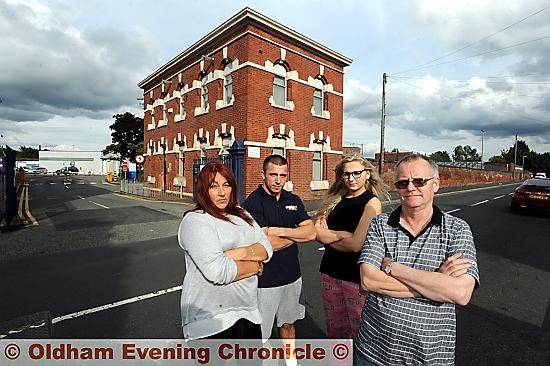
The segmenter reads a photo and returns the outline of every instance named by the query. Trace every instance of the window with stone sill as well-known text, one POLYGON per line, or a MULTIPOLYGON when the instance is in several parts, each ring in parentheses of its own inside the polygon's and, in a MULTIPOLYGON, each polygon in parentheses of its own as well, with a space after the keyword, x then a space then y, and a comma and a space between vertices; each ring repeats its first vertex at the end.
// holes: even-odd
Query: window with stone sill
POLYGON ((163 115, 162 119, 158 121, 158 123, 157 127, 159 127, 166 126, 168 121, 168 110, 166 105, 163 105, 163 115))
POLYGON ((207 81, 207 77, 206 75, 202 77, 201 84, 201 107, 203 111, 206 111, 207 110, 208 102, 208 90, 207 81))
POLYGON ((282 107, 286 107, 287 93, 287 82, 286 75, 287 71, 285 67, 279 63, 274 66, 274 72, 275 74, 273 82, 273 100, 275 105, 282 107))
POLYGON ((177 116, 176 114, 174 121, 177 122, 185 120, 186 116, 185 109, 185 104, 184 99, 186 98, 182 95, 180 99, 179 106, 179 112, 177 116))
POLYGON ((155 117, 154 110, 152 110, 151 113, 151 121, 147 126, 147 131, 155 129, 156 125, 155 121, 155 117))
POLYGON ((201 164, 206 164, 207 162, 207 154, 206 147, 201 144, 200 153, 201 164))
POLYGON ((312 115, 325 118, 329 117, 327 96, 324 90, 325 81, 323 77, 317 77, 314 81, 313 104, 311 111, 312 115))
POLYGON ((322 89, 316 89, 314 90, 313 101, 313 106, 314 114, 318 116, 322 116, 323 106, 323 94, 322 89))
POLYGON ((286 153, 286 152, 285 148, 281 146, 282 147, 273 147, 272 152, 273 155, 279 155, 285 157, 286 153))
POLYGON ((231 73, 232 69, 232 65, 233 64, 229 63, 225 66, 224 71, 224 99, 225 105, 229 105, 231 104, 233 100, 232 85, 232 77, 231 73))
POLYGON ((313 155, 312 178, 313 181, 319 181, 323 180, 322 171, 322 151, 314 151, 313 155))

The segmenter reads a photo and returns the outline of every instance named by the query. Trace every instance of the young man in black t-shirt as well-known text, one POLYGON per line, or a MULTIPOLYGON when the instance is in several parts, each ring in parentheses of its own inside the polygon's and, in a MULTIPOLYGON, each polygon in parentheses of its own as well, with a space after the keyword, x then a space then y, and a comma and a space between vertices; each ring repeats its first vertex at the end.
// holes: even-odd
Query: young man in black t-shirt
MULTIPOLYGON (((262 174, 263 182, 244 202, 243 206, 263 229, 271 242, 274 252, 273 256, 269 262, 264 265, 263 275, 259 277, 258 292, 259 309, 262 315, 262 337, 267 340, 271 335, 273 324, 275 319, 281 339, 292 340, 296 338, 294 322, 305 317, 305 309, 303 297, 301 273, 299 264, 297 242, 310 242, 315 239, 314 224, 305 210, 304 204, 298 196, 283 189, 288 179, 288 161, 280 155, 270 155, 264 160, 262 174)), ((289 365, 296 363, 296 359, 287 361, 289 365)))

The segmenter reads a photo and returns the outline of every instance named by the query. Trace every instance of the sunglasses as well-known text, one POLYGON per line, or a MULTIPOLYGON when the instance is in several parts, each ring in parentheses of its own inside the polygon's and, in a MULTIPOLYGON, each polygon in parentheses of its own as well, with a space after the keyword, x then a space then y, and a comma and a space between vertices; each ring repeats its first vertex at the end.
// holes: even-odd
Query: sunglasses
POLYGON ((363 172, 367 170, 368 169, 363 169, 363 170, 348 172, 343 172, 342 174, 342 178, 345 179, 349 179, 351 175, 352 176, 356 179, 360 178, 363 172))
POLYGON ((432 177, 430 178, 414 178, 410 180, 400 180, 395 182, 394 184, 397 189, 406 189, 411 181, 415 187, 425 187, 429 180, 435 179, 432 177))

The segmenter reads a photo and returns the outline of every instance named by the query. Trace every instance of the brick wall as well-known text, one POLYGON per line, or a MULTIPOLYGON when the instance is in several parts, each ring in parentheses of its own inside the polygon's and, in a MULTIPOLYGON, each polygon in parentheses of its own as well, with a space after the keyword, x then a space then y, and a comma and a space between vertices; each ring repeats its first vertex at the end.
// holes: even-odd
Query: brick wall
MULTIPOLYGON (((476 169, 439 166, 440 182, 440 187, 446 187, 461 186, 487 184, 520 182, 530 177, 529 174, 524 174, 517 172, 514 181, 513 172, 507 172, 491 171, 476 169)), ((395 167, 396 163, 390 162, 384 162, 384 181, 392 191, 396 191, 393 185, 394 179, 395 167)), ((377 167, 379 165, 373 164, 377 167)))
MULTIPOLYGON (((322 130, 324 139, 330 137, 331 151, 324 154, 323 163, 324 179, 332 179, 334 166, 341 157, 343 120, 343 96, 326 92, 330 119, 313 116, 311 112, 314 88, 306 83, 321 73, 321 62, 324 66, 323 76, 336 93, 343 93, 343 66, 325 58, 319 51, 300 48, 286 39, 282 39, 262 29, 247 25, 240 33, 249 31, 255 34, 221 36, 208 45, 208 50, 218 50, 213 54, 205 50, 205 54, 214 57, 214 62, 204 61, 204 71, 210 75, 216 70, 223 70, 223 47, 227 47, 227 57, 231 60, 239 60, 239 66, 249 62, 259 67, 247 66, 238 68, 232 72, 234 105, 216 110, 216 100, 223 99, 223 80, 216 79, 208 83, 208 96, 209 112, 194 117, 194 109, 201 104, 201 89, 195 89, 184 93, 186 119, 175 123, 175 117, 181 114, 179 97, 174 98, 174 92, 180 90, 184 84, 193 87, 193 82, 201 79, 200 63, 189 64, 198 60, 198 55, 178 61, 144 87, 144 106, 151 105, 160 98, 165 100, 166 109, 172 109, 172 113, 167 114, 167 125, 147 130, 152 118, 150 110, 144 113, 145 130, 144 137, 145 147, 152 140, 158 147, 158 142, 164 140, 167 145, 166 164, 173 164, 167 179, 168 187, 179 172, 179 153, 170 153, 179 148, 174 142, 178 135, 186 138, 187 146, 185 153, 185 174, 187 185, 183 192, 192 192, 193 158, 199 157, 200 152, 193 148, 193 137, 202 128, 205 136, 209 131, 209 140, 206 145, 208 157, 217 157, 220 147, 213 148, 216 128, 220 133, 222 123, 226 123, 228 131, 234 126, 234 139, 248 141, 260 148, 260 158, 245 158, 244 171, 244 192, 247 196, 261 181, 261 165, 265 157, 272 153, 273 147, 266 147, 269 128, 273 127, 275 132, 279 132, 279 124, 285 124, 285 134, 293 129, 295 148, 287 145, 287 158, 290 164, 290 178, 294 185, 294 192, 306 198, 322 197, 326 190, 311 191, 313 151, 308 151, 312 134, 316 139, 322 130), (293 72, 297 72, 299 80, 288 80, 288 100, 294 102, 294 111, 274 107, 268 101, 273 92, 273 73, 263 69, 265 65, 281 59, 281 45, 287 47, 285 61, 293 72), (164 84, 164 94, 160 83, 162 79, 172 81, 164 84), (153 90, 153 98, 150 97, 149 89, 153 90)), ((155 176, 158 186, 162 181, 163 173, 162 154, 145 157, 144 176, 155 176)), ((154 118, 157 123, 163 116, 163 106, 157 106, 154 110, 154 118)))

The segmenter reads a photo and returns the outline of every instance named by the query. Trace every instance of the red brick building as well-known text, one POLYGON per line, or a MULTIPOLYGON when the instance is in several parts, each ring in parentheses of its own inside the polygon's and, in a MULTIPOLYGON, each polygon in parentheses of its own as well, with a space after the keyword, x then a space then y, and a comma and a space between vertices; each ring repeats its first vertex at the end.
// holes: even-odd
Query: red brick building
POLYGON ((352 63, 350 59, 249 8, 245 8, 140 82, 138 86, 144 91, 144 148, 145 152, 144 177, 147 182, 168 191, 193 193, 193 175, 207 159, 232 157, 237 148, 241 153, 241 194, 247 196, 261 181, 262 161, 268 154, 280 153, 289 159, 289 181, 286 188, 306 198, 323 196, 333 177, 333 167, 342 156, 343 100, 344 68, 352 63))
POLYGON ((362 155, 362 151, 361 147, 355 146, 343 146, 342 148, 343 156, 352 155, 362 155))

